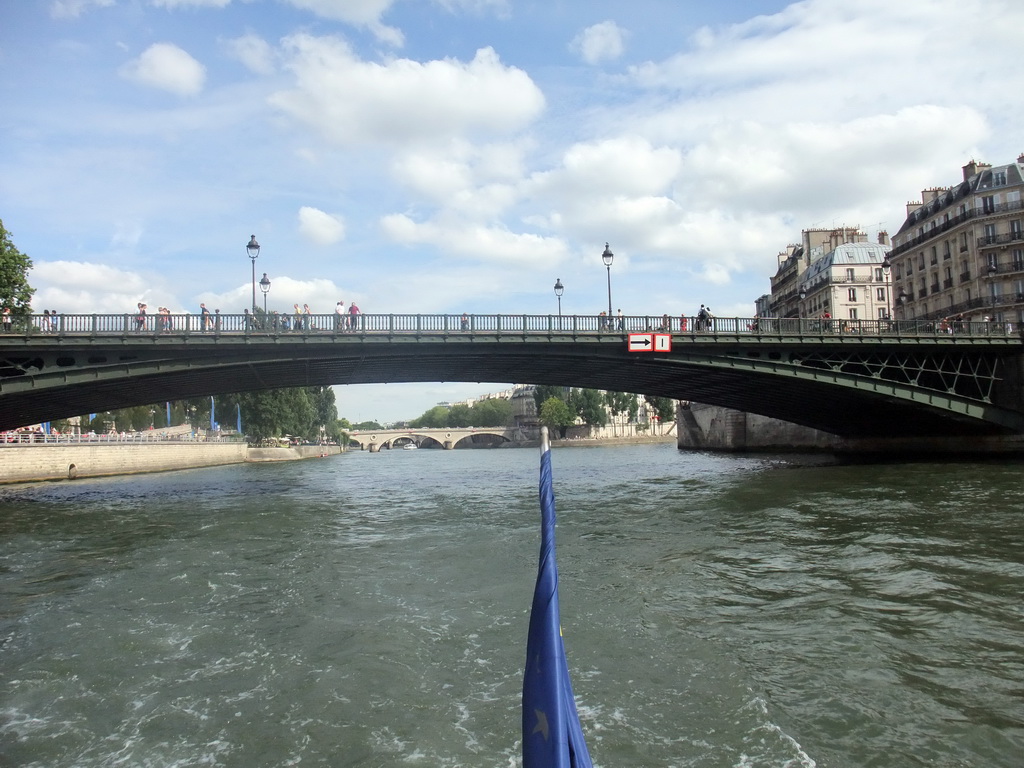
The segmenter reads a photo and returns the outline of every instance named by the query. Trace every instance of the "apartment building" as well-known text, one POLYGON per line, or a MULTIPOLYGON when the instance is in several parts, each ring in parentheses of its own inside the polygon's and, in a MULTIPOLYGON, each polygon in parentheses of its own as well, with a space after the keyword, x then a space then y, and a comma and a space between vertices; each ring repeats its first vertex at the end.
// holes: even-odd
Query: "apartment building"
POLYGON ((920 202, 907 203, 907 219, 894 238, 890 257, 896 318, 934 321, 960 315, 965 320, 981 321, 987 318, 1019 326, 1024 317, 1024 153, 1014 163, 996 167, 973 160, 962 168, 963 181, 955 186, 927 189, 922 192, 920 202))
MULTIPOLYGON (((776 275, 771 279, 772 289, 765 314, 774 317, 820 317, 826 314, 837 320, 877 320, 891 317, 892 297, 887 270, 888 236, 884 231, 879 234, 877 244, 869 243, 866 234, 855 226, 829 229, 809 229, 801 232, 801 243, 791 245, 778 256, 779 265, 776 275)), ((758 309, 766 304, 763 300, 758 300, 758 309)))

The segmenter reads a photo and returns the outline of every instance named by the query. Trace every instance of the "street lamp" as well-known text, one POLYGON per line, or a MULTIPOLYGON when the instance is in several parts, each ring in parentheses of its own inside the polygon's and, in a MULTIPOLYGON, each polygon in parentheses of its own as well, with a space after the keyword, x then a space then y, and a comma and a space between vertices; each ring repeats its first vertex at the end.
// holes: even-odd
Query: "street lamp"
POLYGON ((260 246, 256 240, 255 235, 251 235, 250 240, 246 247, 247 252, 252 264, 252 303, 251 307, 253 311, 256 309, 255 298, 256 292, 255 267, 255 263, 260 251, 260 246))
POLYGON ((614 255, 610 250, 609 245, 606 241, 606 246, 601 257, 603 262, 607 269, 608 291, 608 322, 610 327, 612 320, 612 304, 610 278, 610 268, 613 261, 614 255))
POLYGON ((995 314, 996 295, 994 279, 998 271, 995 261, 990 261, 987 270, 989 281, 989 286, 992 310, 991 309, 990 321, 994 323, 996 319, 995 314))
POLYGON ((267 295, 271 286, 271 282, 268 278, 267 273, 263 273, 263 278, 259 281, 259 285, 264 297, 264 315, 267 316, 267 295))
POLYGON ((884 288, 885 292, 885 300, 886 304, 885 308, 886 314, 886 319, 889 319, 892 313, 891 300, 891 294, 889 288, 889 276, 892 265, 888 254, 886 254, 881 264, 885 284, 884 288))
POLYGON ((561 320, 561 312, 560 301, 564 291, 564 287, 560 280, 560 278, 556 278, 556 282, 554 286, 554 292, 557 298, 558 302, 558 315, 561 320))

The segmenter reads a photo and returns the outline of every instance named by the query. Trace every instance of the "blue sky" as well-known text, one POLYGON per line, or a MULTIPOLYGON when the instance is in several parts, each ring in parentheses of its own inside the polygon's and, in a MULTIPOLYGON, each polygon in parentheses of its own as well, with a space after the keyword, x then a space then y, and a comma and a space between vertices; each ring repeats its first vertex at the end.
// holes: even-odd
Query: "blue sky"
MULTIPOLYGON (((1017 0, 805 0, 801 2, 660 0, 519 2, 515 0, 42 0, 2 4, 0 20, 0 216, 17 246, 34 260, 35 305, 65 312, 124 312, 141 302, 195 313, 200 303, 239 313, 251 300, 251 265, 244 248, 253 233, 263 247, 256 267, 273 281, 268 304, 281 310, 299 302, 329 313, 337 300, 354 301, 366 312, 554 313, 554 279, 564 283, 563 312, 593 315, 608 305, 603 245, 611 243, 613 305, 628 314, 692 313, 703 302, 721 316, 753 314, 753 300, 769 291, 779 252, 811 226, 858 225, 873 239, 881 228, 894 234, 921 189, 954 184, 971 158, 1001 165, 1022 153, 1019 54, 1024 5, 1017 0)), ((503 388, 484 384, 393 385, 338 388, 339 413, 354 420, 412 418, 440 400, 454 400, 503 388)))

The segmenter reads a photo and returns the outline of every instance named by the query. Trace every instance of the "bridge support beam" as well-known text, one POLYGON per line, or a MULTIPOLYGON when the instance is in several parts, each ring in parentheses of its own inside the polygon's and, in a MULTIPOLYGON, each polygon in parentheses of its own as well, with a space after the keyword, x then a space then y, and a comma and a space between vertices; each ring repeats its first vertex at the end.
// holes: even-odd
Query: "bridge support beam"
POLYGON ((374 442, 369 443, 369 451, 372 453, 377 453, 380 449, 380 445, 374 442))
POLYGON ((453 450, 454 448, 454 443, 450 440, 445 440, 443 444, 445 450, 453 450))

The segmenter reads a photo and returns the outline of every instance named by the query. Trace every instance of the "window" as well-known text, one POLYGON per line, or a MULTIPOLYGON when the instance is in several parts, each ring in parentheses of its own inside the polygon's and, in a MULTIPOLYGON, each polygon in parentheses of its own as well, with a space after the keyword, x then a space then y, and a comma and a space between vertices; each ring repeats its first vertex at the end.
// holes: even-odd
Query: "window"
POLYGON ((876 289, 876 300, 881 301, 886 301, 886 290, 883 286, 876 289))
POLYGON ((993 196, 986 196, 982 198, 982 209, 984 213, 993 213, 995 210, 995 204, 993 196))
POLYGON ((846 268, 846 282, 853 282, 855 278, 855 271, 851 268, 846 268))
POLYGON ((849 320, 858 320, 858 312, 857 308, 849 308, 849 320))
POLYGON ((857 301, 857 288, 848 288, 848 301, 857 301))
POLYGON ((994 186, 1006 186, 1006 175, 1005 171, 995 171, 993 174, 993 182, 994 186))
POLYGON ((993 224, 987 224, 984 228, 984 244, 991 244, 995 243, 997 239, 996 232, 996 226, 993 224))
POLYGON ((1012 220, 1010 223, 1010 227, 1011 239, 1016 240, 1022 238, 1022 223, 1020 219, 1016 220, 1012 220))
POLYGON ((1016 271, 1024 270, 1024 250, 1016 249, 1012 252, 1011 256, 1013 268, 1016 271))

